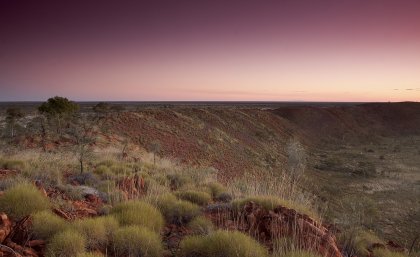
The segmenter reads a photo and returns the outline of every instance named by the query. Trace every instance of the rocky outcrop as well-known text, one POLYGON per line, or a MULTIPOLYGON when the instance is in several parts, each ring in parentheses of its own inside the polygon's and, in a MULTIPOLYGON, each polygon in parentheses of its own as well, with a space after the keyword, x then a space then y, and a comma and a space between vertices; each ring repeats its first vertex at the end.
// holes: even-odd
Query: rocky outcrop
POLYGON ((137 174, 133 175, 135 176, 131 176, 125 177, 117 182, 117 186, 119 190, 125 194, 125 198, 130 199, 135 199, 142 195, 145 191, 145 183, 144 178, 140 176, 137 174))
POLYGON ((207 208, 207 216, 219 227, 231 230, 239 230, 248 233, 272 249, 275 239, 285 237, 292 238, 297 247, 310 251, 314 251, 325 257, 343 257, 337 245, 336 239, 332 232, 328 227, 304 214, 301 214, 292 209, 287 208, 283 206, 279 206, 270 211, 253 202, 248 202, 239 212, 233 210, 224 205, 207 208))
POLYGON ((12 229, 12 224, 8 217, 5 213, 0 213, 0 244, 3 243, 10 233, 12 229))

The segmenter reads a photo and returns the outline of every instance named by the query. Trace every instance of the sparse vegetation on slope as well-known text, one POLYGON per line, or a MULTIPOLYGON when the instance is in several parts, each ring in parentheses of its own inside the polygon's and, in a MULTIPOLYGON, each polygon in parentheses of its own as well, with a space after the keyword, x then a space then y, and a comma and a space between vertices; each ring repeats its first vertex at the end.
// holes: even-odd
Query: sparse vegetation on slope
POLYGON ((239 232, 218 231, 205 236, 194 236, 184 239, 181 243, 179 257, 195 257, 199 256, 204 257, 234 257, 238 256, 245 257, 264 257, 268 256, 266 249, 253 239, 246 235, 239 232))

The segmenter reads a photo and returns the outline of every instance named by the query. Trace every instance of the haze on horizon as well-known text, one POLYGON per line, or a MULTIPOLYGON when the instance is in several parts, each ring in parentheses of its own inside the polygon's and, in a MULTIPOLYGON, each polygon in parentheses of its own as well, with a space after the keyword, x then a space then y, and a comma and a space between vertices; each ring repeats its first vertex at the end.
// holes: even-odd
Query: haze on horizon
POLYGON ((0 101, 44 100, 50 96, 61 95, 80 101, 96 100, 135 101, 201 100, 240 101, 420 101, 420 2, 412 0, 392 1, 388 0, 306 1, 130 1, 121 2, 95 1, 50 1, 7 1, 0 2, 0 101))

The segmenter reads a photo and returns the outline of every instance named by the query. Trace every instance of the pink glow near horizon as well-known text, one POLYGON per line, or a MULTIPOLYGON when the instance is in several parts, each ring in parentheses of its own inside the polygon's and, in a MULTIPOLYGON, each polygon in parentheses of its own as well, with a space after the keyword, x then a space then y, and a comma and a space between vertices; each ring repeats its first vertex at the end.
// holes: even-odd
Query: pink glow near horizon
MULTIPOLYGON (((18 6, 11 6, 7 16, 1 20, 0 32, 9 32, 10 36, 2 41, 0 64, 0 101, 17 100, 42 100, 54 95, 61 95, 77 100, 170 100, 277 101, 420 101, 420 5, 413 1, 350 1, 342 4, 332 3, 319 5, 304 0, 305 4, 240 4, 221 5, 211 8, 207 4, 186 3, 182 7, 141 6, 137 8, 155 10, 142 18, 127 13, 127 9, 114 17, 118 22, 100 23, 104 17, 87 9, 79 24, 74 24, 69 11, 69 16, 61 19, 57 28, 47 26, 39 31, 45 22, 53 21, 53 16, 30 27, 32 20, 26 21, 13 13, 25 12, 18 6), (79 31, 79 25, 87 25, 86 30, 79 31), (13 25, 5 26, 5 21, 13 25)), ((103 8, 108 12, 113 11, 110 7, 103 8)))

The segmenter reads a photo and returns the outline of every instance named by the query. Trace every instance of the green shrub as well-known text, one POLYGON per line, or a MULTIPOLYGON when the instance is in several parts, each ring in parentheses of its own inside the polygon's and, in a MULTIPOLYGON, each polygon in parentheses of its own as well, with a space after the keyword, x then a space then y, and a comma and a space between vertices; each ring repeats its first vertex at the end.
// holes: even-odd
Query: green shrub
POLYGON ((370 253, 369 248, 370 248, 372 244, 378 243, 382 244, 384 242, 371 232, 367 231, 359 230, 351 234, 351 238, 348 240, 350 245, 350 248, 353 248, 354 252, 359 256, 366 256, 370 255, 370 253))
POLYGON ((163 247, 160 238, 158 234, 146 228, 135 226, 129 226, 120 228, 116 231, 115 231, 113 243, 116 255, 117 256, 145 257, 161 257, 163 254, 163 247))
POLYGON ((296 210, 297 212, 308 215, 315 219, 319 219, 317 214, 316 213, 305 206, 289 201, 277 197, 271 196, 258 196, 254 197, 250 197, 243 199, 234 200, 232 203, 233 209, 236 211, 241 211, 245 205, 247 203, 252 201, 253 202, 260 205, 265 209, 268 210, 272 210, 277 207, 281 205, 281 206, 296 210))
POLYGON ((5 191, 4 195, 0 197, 0 209, 11 217, 15 219, 20 219, 26 216, 39 211, 47 210, 50 206, 48 198, 43 195, 34 185, 26 183, 22 183, 15 186, 5 191))
POLYGON ((176 192, 175 195, 178 198, 182 200, 185 200, 201 206, 206 205, 211 201, 211 197, 208 193, 204 192, 202 192, 189 190, 187 191, 176 192))
POLYGON ((226 193, 227 193, 227 189, 221 184, 217 182, 210 182, 212 183, 208 183, 207 186, 209 190, 211 195, 212 195, 213 199, 215 199, 219 198, 221 194, 226 193))
POLYGON ((174 195, 170 194, 165 194, 157 198, 156 203, 159 209, 160 209, 167 221, 167 222, 175 224, 185 224, 200 214, 200 210, 199 206, 189 202, 177 199, 174 195))
POLYGON ((49 211, 43 211, 33 214, 32 229, 36 236, 42 239, 48 239, 55 235, 56 233, 61 232, 65 230, 69 227, 69 225, 67 221, 63 219, 49 211))
POLYGON ((108 166, 104 165, 100 165, 95 168, 94 173, 102 177, 103 178, 112 177, 112 175, 113 175, 111 170, 108 166))
POLYGON ((112 240, 113 236, 113 234, 119 227, 119 223, 117 219, 113 216, 109 215, 111 216, 105 216, 94 218, 103 224, 105 228, 107 237, 108 240, 112 240))
POLYGON ((169 174, 168 173, 167 178, 169 181, 170 187, 174 190, 180 189, 181 188, 187 184, 191 182, 191 179, 188 177, 184 175, 180 174, 169 174))
POLYGON ((250 237, 240 232, 217 231, 206 236, 194 236, 188 237, 181 241, 180 246, 180 257, 235 257, 239 256, 244 257, 263 257, 268 256, 267 250, 256 241, 250 237))
POLYGON ((195 218, 188 223, 188 227, 192 232, 195 235, 204 235, 208 234, 214 230, 214 226, 212 222, 210 220, 203 216, 199 216, 195 218))
POLYGON ((18 176, 9 176, 5 177, 0 180, 0 191, 5 191, 15 186, 23 183, 30 184, 30 180, 26 177, 21 175, 16 175, 18 176))
POLYGON ((85 218, 87 219, 77 220, 74 224, 74 228, 81 234, 86 238, 86 245, 88 249, 95 250, 100 248, 106 245, 107 239, 107 231, 104 223, 102 219, 90 218, 85 218))
POLYGON ((83 235, 76 231, 72 230, 67 230, 57 234, 53 236, 49 244, 47 244, 46 257, 73 257, 84 253, 86 245, 86 240, 83 235))
POLYGON ((21 160, 4 159, 0 159, 0 168, 5 169, 13 170, 17 170, 21 171, 25 169, 27 166, 25 162, 21 160))
POLYGON ((112 167, 115 163, 114 161, 110 159, 105 159, 107 160, 104 160, 98 163, 97 166, 97 167, 102 166, 108 167, 108 168, 112 167))
POLYGON ((394 252, 384 248, 375 248, 373 251, 373 256, 376 257, 406 257, 406 255, 400 252, 394 252))
POLYGON ((147 227, 149 229, 158 232, 161 230, 164 224, 164 220, 161 213, 153 206, 145 202, 139 201, 129 201, 117 205, 111 210, 111 214, 118 220, 121 225, 135 225, 147 227))

